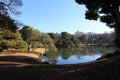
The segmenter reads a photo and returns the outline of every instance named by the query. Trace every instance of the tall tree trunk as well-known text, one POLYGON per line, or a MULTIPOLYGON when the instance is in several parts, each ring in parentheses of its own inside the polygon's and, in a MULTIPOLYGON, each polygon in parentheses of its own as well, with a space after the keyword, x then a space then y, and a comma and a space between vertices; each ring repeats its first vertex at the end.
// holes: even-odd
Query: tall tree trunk
POLYGON ((115 5, 114 4, 112 15, 113 13, 113 15, 115 22, 115 32, 116 34, 115 43, 118 48, 120 48, 120 17, 119 6, 115 5))
POLYGON ((32 43, 32 39, 31 38, 28 44, 28 51, 30 51, 32 43))
POLYGON ((120 25, 117 25, 115 29, 116 36, 115 39, 115 43, 118 48, 120 48, 120 25))

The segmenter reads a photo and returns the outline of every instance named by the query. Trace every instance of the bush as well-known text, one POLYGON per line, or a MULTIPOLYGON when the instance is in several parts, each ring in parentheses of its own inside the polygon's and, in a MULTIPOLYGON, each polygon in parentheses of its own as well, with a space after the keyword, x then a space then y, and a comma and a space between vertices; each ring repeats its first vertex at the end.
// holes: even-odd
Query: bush
POLYGON ((0 45, 0 51, 7 49, 6 50, 12 49, 17 50, 15 49, 24 50, 26 51, 27 49, 27 43, 25 41, 21 40, 1 40, 0 45))

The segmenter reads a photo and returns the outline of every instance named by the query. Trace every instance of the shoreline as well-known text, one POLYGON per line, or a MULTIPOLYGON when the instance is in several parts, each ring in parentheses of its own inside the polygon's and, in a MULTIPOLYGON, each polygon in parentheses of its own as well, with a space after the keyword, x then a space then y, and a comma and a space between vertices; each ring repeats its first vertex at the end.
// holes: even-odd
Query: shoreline
POLYGON ((60 65, 41 64, 37 63, 39 64, 29 64, 18 66, 16 66, 0 65, 0 80, 120 80, 119 74, 120 72, 119 67, 120 69, 120 55, 116 55, 111 57, 98 60, 85 63, 74 64, 60 65), (10 75, 5 75, 8 74, 10 75))

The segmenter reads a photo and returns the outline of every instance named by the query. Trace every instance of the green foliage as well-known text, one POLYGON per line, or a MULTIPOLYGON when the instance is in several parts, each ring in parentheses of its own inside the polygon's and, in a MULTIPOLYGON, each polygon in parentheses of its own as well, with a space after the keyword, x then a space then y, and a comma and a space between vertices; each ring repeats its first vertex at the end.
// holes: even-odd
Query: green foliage
POLYGON ((66 48, 68 48, 72 47, 73 43, 72 42, 70 39, 71 39, 71 34, 70 34, 67 32, 62 32, 61 35, 62 46, 66 48))
POLYGON ((0 27, 3 31, 4 30, 8 29, 13 31, 14 33, 17 29, 17 22, 16 24, 15 19, 14 21, 11 17, 0 14, 0 27))
POLYGON ((40 31, 29 26, 25 26, 20 30, 23 40, 27 42, 28 46, 28 50, 31 48, 36 48, 40 47, 41 38, 42 34, 40 31))
POLYGON ((119 36, 120 32, 120 0, 76 0, 77 3, 83 5, 85 5, 87 9, 86 14, 85 12, 86 19, 93 20, 101 19, 100 20, 101 22, 106 23, 106 25, 110 27, 110 28, 114 28, 115 29, 116 37, 116 41, 115 39, 116 46, 120 48, 120 42, 119 44, 120 38, 120 34, 119 36))
POLYGON ((57 33, 47 33, 52 39, 55 44, 59 39, 59 37, 57 33))
POLYGON ((71 41, 72 41, 74 46, 76 47, 80 47, 82 43, 78 38, 77 36, 73 35, 71 37, 71 41))
POLYGON ((15 49, 20 49, 27 50, 27 46, 28 47, 26 42, 22 40, 16 40, 15 47, 15 49))
POLYGON ((4 30, 7 29, 9 29, 15 32, 17 30, 17 26, 19 25, 18 21, 16 21, 10 17, 11 12, 12 13, 17 15, 21 12, 19 12, 15 9, 19 7, 17 6, 22 6, 22 1, 20 0, 4 0, 0 1, 0 28, 4 30))
POLYGON ((17 29, 18 29, 17 26, 18 26, 18 22, 13 19, 10 17, 10 13, 18 13, 16 9, 17 6, 21 6, 22 4, 21 0, 4 0, 0 1, 0 51, 4 50, 5 49, 24 49, 28 46, 27 45, 22 39, 20 34, 17 29))
POLYGON ((27 49, 27 45, 25 41, 22 40, 24 39, 22 39, 20 34, 18 30, 15 32, 10 31, 10 30, 6 30, 5 32, 7 31, 7 33, 4 33, 3 31, 0 31, 1 32, 1 36, 0 47, 1 51, 5 49, 8 50, 17 50, 24 51, 22 50, 26 51, 27 49))
POLYGON ((15 9, 20 6, 22 6, 22 1, 20 0, 4 0, 0 1, 0 14, 6 15, 6 16, 10 14, 11 13, 15 14, 19 14, 21 12, 19 12, 15 9))
POLYGON ((28 45, 28 50, 32 48, 32 49, 37 48, 46 47, 44 48, 49 49, 49 51, 57 51, 57 49, 54 44, 52 39, 51 38, 48 34, 44 34, 40 32, 40 31, 29 26, 25 26, 21 29, 23 30, 20 30, 22 36, 25 42, 26 41, 28 45))
POLYGON ((49 49, 49 51, 53 51, 56 52, 57 50, 57 49, 54 44, 52 39, 51 38, 48 34, 43 34, 41 40, 42 38, 42 42, 45 48, 49 49))
POLYGON ((56 46, 59 47, 67 48, 76 47, 80 47, 80 44, 82 44, 81 41, 79 41, 78 37, 74 35, 69 34, 71 33, 66 32, 62 32, 61 34, 61 38, 56 42, 56 46))
POLYGON ((88 42, 88 35, 86 34, 84 34, 79 38, 82 43, 87 44, 88 42))
POLYGON ((73 42, 69 39, 61 39, 62 41, 62 47, 67 48, 69 48, 73 46, 73 42))
MULTIPOLYGON (((72 35, 68 33, 68 34, 66 34, 68 32, 65 32, 66 35, 63 36, 65 37, 59 37, 59 35, 55 35, 60 38, 58 39, 60 40, 56 40, 56 44, 55 42, 56 47, 65 48, 77 47, 81 47, 85 45, 85 44, 88 45, 106 45, 104 44, 110 45, 114 45, 113 41, 114 43, 115 33, 114 32, 108 33, 106 32, 101 34, 93 33, 94 32, 90 33, 92 32, 87 33, 79 32, 77 30, 77 34, 72 35), (69 35, 69 37, 67 36, 68 35, 69 35)), ((62 32, 60 35, 62 36, 62 32)))
POLYGON ((26 51, 27 49, 27 44, 22 40, 2 40, 0 44, 2 49, 5 50, 3 49, 10 50, 21 50, 19 51, 23 50, 26 51))
POLYGON ((70 39, 71 38, 71 34, 70 34, 67 32, 62 32, 61 35, 61 39, 70 39))

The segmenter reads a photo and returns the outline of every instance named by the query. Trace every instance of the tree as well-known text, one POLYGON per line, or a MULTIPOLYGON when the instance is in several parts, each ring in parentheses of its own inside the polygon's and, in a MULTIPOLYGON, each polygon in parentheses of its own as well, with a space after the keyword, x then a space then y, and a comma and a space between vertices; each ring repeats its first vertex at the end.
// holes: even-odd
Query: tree
POLYGON ((38 48, 45 47, 47 49, 49 49, 49 51, 57 51, 57 49, 54 44, 52 39, 51 38, 48 34, 41 33, 40 31, 29 26, 24 26, 20 31, 24 41, 26 41, 28 45, 28 51, 31 49, 35 50, 34 49, 34 48, 38 48))
POLYGON ((18 30, 15 31, 17 32, 12 32, 12 31, 8 29, 7 31, 7 29, 3 31, 0 27, 0 51, 5 50, 5 49, 8 50, 18 50, 22 51, 22 50, 26 51, 27 49, 27 43, 24 41, 23 40, 18 30))
POLYGON ((106 25, 110 27, 110 28, 114 28, 116 35, 116 41, 115 39, 116 46, 120 48, 120 0, 76 0, 77 3, 81 5, 85 5, 87 9, 86 13, 85 14, 86 17, 84 18, 91 20, 96 20, 100 19, 101 22, 106 23, 106 25))
POLYGON ((67 32, 62 32, 61 35, 61 39, 70 39, 71 38, 71 34, 70 34, 67 32))
POLYGON ((57 47, 67 48, 76 47, 80 47, 82 43, 81 44, 81 40, 80 42, 78 38, 76 35, 71 35, 70 33, 66 32, 61 32, 61 38, 60 36, 59 40, 57 40, 55 44, 56 44, 57 47))
POLYGON ((82 45, 82 43, 78 38, 78 37, 74 35, 71 35, 71 40, 73 43, 75 47, 79 47, 81 43, 82 45))
POLYGON ((0 28, 4 31, 8 29, 14 32, 18 29, 17 28, 18 23, 10 17, 8 16, 7 16, 0 14, 0 28))
POLYGON ((19 25, 18 21, 16 21, 10 17, 10 15, 11 13, 16 15, 20 14, 19 10, 18 12, 16 8, 19 8, 17 7, 22 6, 22 1, 20 0, 1 0, 0 3, 0 28, 3 28, 3 30, 7 28, 8 30, 8 28, 13 31, 16 31, 17 30, 17 26, 19 25))
POLYGON ((83 34, 80 38, 80 41, 85 44, 88 44, 88 35, 87 34, 83 34))
POLYGON ((42 34, 40 31, 29 26, 24 26, 20 31, 24 41, 26 41, 28 44, 28 51, 32 48, 36 48, 40 47, 41 38, 42 34))
POLYGON ((42 43, 46 49, 49 49, 49 51, 54 52, 58 51, 57 50, 56 46, 54 45, 53 41, 49 35, 47 34, 42 34, 42 38, 40 39, 42 39, 42 43))
POLYGON ((15 14, 16 15, 20 14, 20 12, 16 10, 17 7, 22 6, 22 1, 20 0, 4 0, 0 1, 0 14, 2 14, 6 16, 7 16, 11 13, 15 14))
POLYGON ((73 46, 73 42, 71 40, 71 34, 67 32, 61 32, 61 38, 56 42, 56 46, 59 47, 69 48, 73 46))
POLYGON ((52 39, 55 44, 57 40, 58 42, 59 38, 57 35, 58 34, 53 33, 47 33, 52 39))

